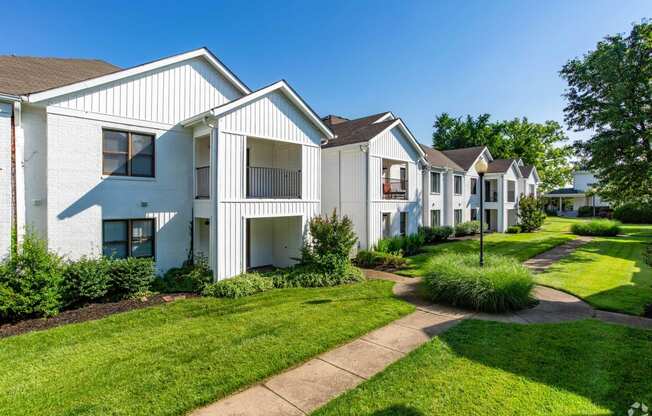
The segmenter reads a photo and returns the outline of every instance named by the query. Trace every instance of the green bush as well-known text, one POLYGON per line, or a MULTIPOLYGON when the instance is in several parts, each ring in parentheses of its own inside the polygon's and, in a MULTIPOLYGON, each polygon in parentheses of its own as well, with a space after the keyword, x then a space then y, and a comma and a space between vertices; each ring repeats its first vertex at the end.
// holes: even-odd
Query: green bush
POLYGON ((532 295, 533 283, 531 272, 515 259, 509 257, 495 256, 485 256, 485 265, 480 268, 477 254, 462 254, 452 253, 433 257, 428 264, 423 281, 426 295, 435 302, 443 302, 456 306, 468 308, 475 310, 495 313, 523 309, 533 304, 534 300, 532 295))
POLYGON ((635 203, 631 203, 620 206, 613 211, 613 218, 625 223, 642 224, 648 224, 652 223, 652 204, 648 205, 637 204, 635 203))
POLYGON ((403 256, 396 254, 379 252, 375 251, 362 250, 358 252, 354 262, 360 267, 369 268, 389 268, 394 269, 399 268, 405 265, 406 260, 403 256))
POLYGON ((449 226, 435 226, 431 227, 422 227, 421 229, 425 237, 425 243, 435 243, 443 241, 447 239, 454 234, 454 229, 449 226))
POLYGON ((269 290, 274 288, 273 280, 268 277, 264 277, 257 273, 246 273, 231 278, 222 280, 205 286, 202 292, 204 296, 231 298, 238 298, 251 295, 269 290))
POLYGON ((14 255, 4 260, 0 265, 0 321, 7 322, 30 317, 49 316, 56 315, 62 306, 61 287, 64 266, 61 258, 55 254, 48 251, 46 242, 40 239, 33 233, 28 231, 19 247, 15 250, 14 255))
POLYGON ((385 238, 378 241, 375 246, 375 251, 386 253, 392 253, 392 254, 409 256, 418 253, 420 249, 426 242, 426 232, 421 228, 417 233, 407 236, 397 236, 385 238))
POLYGON ((519 200, 518 219, 522 232, 532 232, 542 227, 546 217, 544 210, 544 202, 542 197, 539 197, 522 195, 519 200))
POLYGON ((205 259, 201 258, 192 263, 185 264, 181 267, 169 269, 162 277, 155 279, 152 285, 153 290, 163 293, 190 292, 195 293, 201 293, 205 286, 212 282, 212 273, 205 259))
POLYGON ((334 210, 332 216, 318 216, 311 219, 308 225, 308 229, 310 238, 306 240, 302 248, 302 263, 308 264, 324 273, 341 273, 350 263, 350 254, 357 241, 352 221, 346 216, 339 218, 334 210))
POLYGON ((375 251, 386 253, 391 253, 398 254, 402 253, 404 244, 404 236, 395 236, 393 237, 389 237, 378 240, 375 247, 375 251))
MULTIPOLYGON (((593 207, 589 206, 582 206, 578 208, 578 217, 593 217, 593 207)), ((596 216, 598 211, 596 207, 596 216)))
POLYGON ((287 269, 280 269, 270 274, 274 287, 281 288, 302 287, 306 288, 313 287, 328 287, 359 282, 364 281, 364 276, 358 268, 348 264, 340 273, 326 273, 312 266, 298 265, 287 269))
POLYGON ((110 287, 109 264, 110 260, 103 258, 91 258, 83 257, 77 261, 71 262, 66 265, 63 276, 62 291, 66 307, 70 306, 99 300, 105 297, 110 287))
POLYGON ((514 226, 509 226, 506 231, 508 233, 516 234, 521 232, 521 227, 517 225, 512 225, 514 226))
POLYGON ((454 228, 455 236, 465 236, 474 234, 479 233, 480 229, 480 225, 479 221, 468 221, 457 224, 454 228))
POLYGON ((153 259, 149 258, 135 258, 131 257, 123 259, 111 259, 107 260, 109 280, 109 289, 107 293, 107 297, 113 300, 124 299, 148 291, 155 278, 155 268, 153 259))
POLYGON ((594 220, 579 222, 572 225, 571 230, 575 235, 594 236, 617 236, 620 232, 620 222, 604 219, 594 220))

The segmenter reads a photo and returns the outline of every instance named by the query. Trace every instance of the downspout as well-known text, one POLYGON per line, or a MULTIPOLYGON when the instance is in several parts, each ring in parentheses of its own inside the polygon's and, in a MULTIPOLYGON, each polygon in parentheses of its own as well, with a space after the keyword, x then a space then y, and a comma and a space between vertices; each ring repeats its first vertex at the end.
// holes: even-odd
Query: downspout
POLYGON ((14 105, 11 105, 12 111, 10 125, 11 125, 10 146, 10 151, 11 157, 10 161, 11 191, 11 255, 14 256, 17 254, 18 246, 17 235, 18 237, 17 220, 17 190, 16 177, 17 173, 16 166, 16 118, 15 120, 16 113, 14 105))
POLYGON ((367 167, 366 194, 366 245, 365 249, 369 250, 371 247, 371 217, 372 213, 371 204, 372 181, 371 168, 371 159, 369 149, 369 144, 359 146, 361 151, 367 154, 366 161, 367 167))

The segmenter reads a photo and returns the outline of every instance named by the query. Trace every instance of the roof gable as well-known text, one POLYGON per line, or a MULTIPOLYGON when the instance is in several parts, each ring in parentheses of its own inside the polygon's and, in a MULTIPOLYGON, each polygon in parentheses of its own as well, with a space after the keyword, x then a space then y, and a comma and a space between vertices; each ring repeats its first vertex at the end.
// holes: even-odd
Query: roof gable
POLYGON ((446 150, 442 151, 446 157, 452 160, 464 170, 467 171, 473 166, 481 155, 485 154, 487 159, 490 161, 494 160, 486 146, 475 146, 473 147, 446 150))
POLYGON ((204 58, 218 73, 229 81, 233 86, 243 94, 251 93, 249 88, 232 72, 211 52, 205 47, 194 50, 122 70, 65 85, 35 93, 29 94, 28 101, 35 103, 98 86, 158 69, 180 62, 200 57, 204 58))
POLYGON ((448 168, 457 171, 465 171, 461 167, 448 157, 442 152, 438 150, 422 144, 420 144, 425 154, 426 159, 431 166, 434 167, 448 168))

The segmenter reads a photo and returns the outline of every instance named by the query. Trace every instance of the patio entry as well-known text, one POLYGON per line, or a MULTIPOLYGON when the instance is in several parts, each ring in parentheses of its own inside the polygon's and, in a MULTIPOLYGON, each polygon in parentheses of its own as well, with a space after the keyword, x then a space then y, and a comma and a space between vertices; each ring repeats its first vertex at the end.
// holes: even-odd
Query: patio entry
POLYGON ((253 269, 265 267, 287 267, 296 263, 300 256, 300 251, 303 243, 302 222, 302 216, 290 216, 286 217, 247 218, 246 223, 246 269, 253 269))

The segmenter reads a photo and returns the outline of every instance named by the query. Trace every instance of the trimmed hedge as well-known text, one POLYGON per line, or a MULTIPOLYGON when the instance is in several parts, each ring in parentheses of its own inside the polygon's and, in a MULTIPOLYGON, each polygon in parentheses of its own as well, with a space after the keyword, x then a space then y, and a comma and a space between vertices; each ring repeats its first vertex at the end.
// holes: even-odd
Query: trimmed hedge
POLYGON ((107 294, 111 283, 109 273, 109 260, 102 258, 99 259, 83 257, 77 261, 69 263, 65 268, 62 286, 63 295, 65 306, 69 306, 87 303, 104 298, 107 294))
POLYGON ((205 296, 231 298, 238 298, 248 296, 268 290, 273 289, 274 285, 272 279, 262 276, 257 273, 246 273, 231 278, 222 280, 205 286, 202 293, 205 296))
POLYGON ((425 242, 429 244, 436 243, 447 240, 451 236, 455 233, 453 227, 447 226, 434 226, 432 227, 421 227, 420 230, 424 235, 425 239, 425 242))
POLYGON ((620 232, 620 222, 604 219, 593 220, 576 223, 571 226, 571 230, 575 235, 592 236, 617 236, 620 232))
POLYGON ((443 302, 456 306, 468 308, 478 311, 491 312, 502 312, 522 309, 530 306, 535 302, 532 292, 534 285, 531 272, 516 260, 508 257, 490 255, 485 257, 485 264, 483 268, 479 266, 477 254, 443 254, 432 258, 428 265, 423 281, 426 295, 435 302, 443 302))
POLYGON ((399 236, 391 237, 379 240, 376 244, 375 251, 386 253, 395 253, 393 254, 401 253, 406 256, 409 256, 418 253, 419 249, 426 243, 426 237, 424 232, 421 229, 419 232, 406 236, 399 236))
POLYGON ((507 233, 516 234, 520 233, 521 231, 521 227, 518 225, 512 225, 514 226, 509 226, 506 231, 507 233))
POLYGON ((152 289, 158 292, 165 293, 188 292, 197 293, 201 293, 206 285, 211 283, 213 280, 212 274, 205 260, 201 259, 194 263, 186 263, 182 267, 169 269, 163 277, 155 279, 152 285, 152 289))
POLYGON ((403 256, 396 254, 379 252, 375 251, 361 250, 358 253, 354 261, 357 266, 368 268, 390 268, 394 269, 402 267, 406 264, 406 260, 403 256))
POLYGON ((464 222, 455 225, 454 230, 456 237, 461 236, 466 236, 475 234, 480 232, 480 221, 468 221, 464 222))
POLYGON ((652 223, 652 205, 647 205, 633 204, 624 204, 613 211, 613 218, 625 223, 642 224, 648 224, 652 223))

